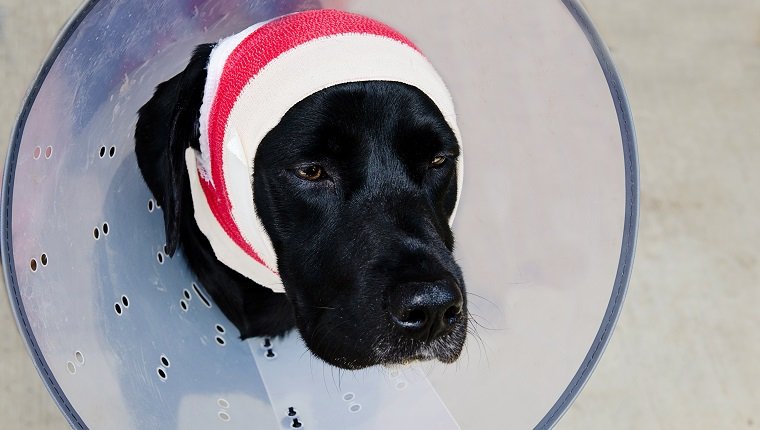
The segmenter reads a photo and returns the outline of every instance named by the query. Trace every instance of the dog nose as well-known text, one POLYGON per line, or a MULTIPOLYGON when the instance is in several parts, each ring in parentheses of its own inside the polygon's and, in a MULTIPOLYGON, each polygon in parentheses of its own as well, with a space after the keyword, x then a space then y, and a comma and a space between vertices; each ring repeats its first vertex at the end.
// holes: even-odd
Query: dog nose
POLYGON ((389 296, 389 311, 392 322, 407 335, 418 340, 430 341, 448 332, 452 325, 456 323, 462 313, 463 301, 461 290, 455 282, 442 280, 431 283, 408 283, 399 285, 394 288, 389 296))

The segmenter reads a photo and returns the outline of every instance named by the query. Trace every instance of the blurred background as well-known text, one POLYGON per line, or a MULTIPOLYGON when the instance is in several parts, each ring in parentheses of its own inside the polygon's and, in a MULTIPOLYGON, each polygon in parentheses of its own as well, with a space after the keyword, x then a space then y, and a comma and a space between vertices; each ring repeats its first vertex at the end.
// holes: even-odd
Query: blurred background
MULTIPOLYGON (((641 216, 637 255, 626 304, 614 335, 594 375, 560 423, 557 429, 760 429, 760 191, 760 1, 642 0, 635 1, 583 0, 586 7, 609 49, 627 90, 636 125, 641 169, 641 216)), ((4 163, 7 142, 24 95, 62 26, 79 5, 80 0, 0 0, 0 154, 4 163)), ((18 334, 3 287, 0 300, 0 425, 4 429, 64 429, 68 426, 38 376, 18 334)))

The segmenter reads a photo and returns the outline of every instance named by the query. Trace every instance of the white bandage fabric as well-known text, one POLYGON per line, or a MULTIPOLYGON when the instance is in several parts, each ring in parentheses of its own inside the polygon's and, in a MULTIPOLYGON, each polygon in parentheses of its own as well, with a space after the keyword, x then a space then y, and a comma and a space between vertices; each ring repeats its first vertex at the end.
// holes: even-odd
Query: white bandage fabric
MULTIPOLYGON (((256 25, 220 41, 211 52, 200 117, 200 153, 188 147, 186 158, 197 224, 210 243, 218 260, 256 282, 277 292, 284 292, 277 268, 277 257, 267 233, 256 213, 252 189, 254 157, 261 140, 276 126, 287 111, 298 102, 323 89, 343 83, 379 80, 401 82, 418 88, 433 100, 454 132, 461 147, 461 139, 450 94, 442 80, 425 56, 405 37, 386 25, 367 17, 336 10, 323 9, 295 13, 256 25)), ((457 165, 458 193, 462 190, 462 160, 461 155, 457 165)))

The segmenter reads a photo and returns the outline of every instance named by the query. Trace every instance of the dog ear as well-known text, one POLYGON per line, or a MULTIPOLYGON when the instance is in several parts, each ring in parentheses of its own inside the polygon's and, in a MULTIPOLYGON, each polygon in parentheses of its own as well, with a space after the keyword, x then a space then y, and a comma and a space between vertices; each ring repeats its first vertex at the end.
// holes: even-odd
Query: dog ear
POLYGON ((191 208, 193 203, 182 201, 188 198, 184 190, 188 187, 188 176, 184 154, 188 147, 199 148, 199 115, 207 72, 206 72, 209 56, 214 45, 209 44, 198 46, 185 69, 180 73, 169 80, 158 85, 152 98, 140 109, 135 134, 136 143, 135 148, 138 164, 145 180, 163 211, 167 252, 172 257, 179 245, 183 209, 191 208))

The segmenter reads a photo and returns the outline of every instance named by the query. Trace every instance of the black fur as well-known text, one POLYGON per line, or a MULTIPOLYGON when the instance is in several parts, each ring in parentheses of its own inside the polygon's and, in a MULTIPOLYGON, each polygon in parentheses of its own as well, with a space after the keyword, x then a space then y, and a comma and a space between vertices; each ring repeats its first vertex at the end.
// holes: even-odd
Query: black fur
POLYGON ((254 161, 254 197, 256 210, 273 242, 286 294, 276 294, 221 264, 195 222, 183 152, 188 147, 199 148, 198 118, 206 75, 205 67, 213 45, 200 45, 184 71, 158 86, 152 99, 141 108, 135 134, 137 159, 143 176, 164 212, 167 244, 170 255, 181 245, 189 264, 221 310, 239 329, 242 337, 282 334, 296 326, 312 352, 327 362, 347 369, 433 358, 449 363, 459 356, 465 339, 467 320, 465 286, 462 273, 452 256, 454 239, 447 222, 456 200, 456 160, 459 152, 456 137, 431 99, 412 86, 394 82, 374 81, 336 85, 313 94, 295 105, 261 142, 254 161), (421 300, 447 310, 442 324, 421 328, 419 319, 408 312, 421 300), (304 179, 298 172, 308 166, 321 168, 323 175, 315 180, 304 179))

